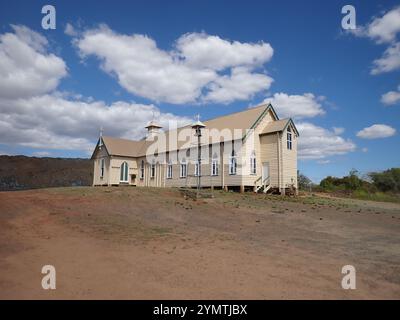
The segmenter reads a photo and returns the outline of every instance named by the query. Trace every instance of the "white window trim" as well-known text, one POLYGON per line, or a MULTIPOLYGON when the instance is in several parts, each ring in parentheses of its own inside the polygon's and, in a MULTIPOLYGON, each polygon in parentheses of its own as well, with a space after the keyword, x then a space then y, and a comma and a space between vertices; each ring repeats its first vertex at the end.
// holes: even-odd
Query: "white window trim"
POLYGON ((287 148, 288 150, 292 150, 292 144, 293 140, 292 137, 293 139, 292 133, 290 129, 290 127, 288 127, 287 132, 287 148))
POLYGON ((143 180, 144 178, 144 170, 145 172, 144 168, 145 166, 144 164, 144 160, 141 161, 140 170, 140 179, 143 180))
POLYGON ((257 167, 256 156, 255 151, 252 151, 250 158, 250 174, 252 175, 256 175, 257 173, 257 167))
POLYGON ((120 172, 120 182, 124 182, 125 183, 129 182, 129 166, 127 162, 123 162, 121 165, 120 172), (126 167, 126 173, 125 170, 123 170, 123 167, 126 167), (124 180, 124 179, 126 175, 126 180, 124 180), (122 180, 121 177, 121 172, 122 174, 122 180), (123 165, 126 164, 126 166, 123 165))
POLYGON ((229 175, 236 175, 237 173, 237 157, 236 153, 232 152, 232 154, 229 158, 229 175), (235 165, 232 164, 236 163, 235 164, 235 165))
POLYGON ((170 160, 167 165, 167 179, 172 179, 172 174, 173 168, 172 163, 170 160))
POLYGON ((218 176, 219 174, 219 163, 218 159, 212 159, 211 168, 211 176, 218 176))
POLYGON ((187 163, 185 159, 181 161, 180 166, 180 178, 186 178, 187 176, 187 163), (183 171, 183 167, 185 168, 183 171))

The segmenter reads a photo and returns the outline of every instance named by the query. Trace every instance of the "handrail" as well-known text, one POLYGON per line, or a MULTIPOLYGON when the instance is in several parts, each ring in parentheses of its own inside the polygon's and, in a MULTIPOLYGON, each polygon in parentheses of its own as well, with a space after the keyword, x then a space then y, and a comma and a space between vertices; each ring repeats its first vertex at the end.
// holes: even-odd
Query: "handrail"
POLYGON ((260 177, 255 180, 254 183, 256 185, 258 181, 262 179, 261 175, 260 177))

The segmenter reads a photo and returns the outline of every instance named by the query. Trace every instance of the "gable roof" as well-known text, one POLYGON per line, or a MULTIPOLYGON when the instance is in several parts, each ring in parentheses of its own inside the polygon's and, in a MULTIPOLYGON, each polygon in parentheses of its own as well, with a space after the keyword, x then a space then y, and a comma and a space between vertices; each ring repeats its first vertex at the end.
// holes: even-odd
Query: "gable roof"
POLYGON ((279 120, 268 123, 267 125, 260 134, 261 135, 266 134, 283 131, 284 131, 290 123, 292 127, 293 127, 297 136, 299 136, 299 135, 298 131, 291 118, 287 118, 285 119, 279 120))
MULTIPOLYGON (((242 129, 244 133, 242 139, 246 133, 246 129, 252 129, 256 127, 259 121, 267 112, 271 111, 276 119, 273 123, 280 122, 276 113, 271 104, 264 104, 259 106, 251 108, 238 112, 219 117, 205 121, 204 123, 208 129, 214 129, 222 131, 227 129, 232 131, 235 129, 242 129)), ((102 139, 107 151, 109 155, 129 157, 137 157, 144 156, 146 153, 147 147, 154 142, 144 139, 139 141, 102 136, 102 139)), ((165 132, 167 145, 166 147, 168 151, 174 151, 169 149, 169 134, 176 134, 178 137, 180 130, 191 128, 191 124, 176 129, 170 130, 165 132)), ((187 141, 178 142, 177 149, 180 149, 187 141)), ((98 142, 91 158, 93 158, 99 144, 99 140, 98 142)), ((158 150, 160 153, 167 150, 158 150)))
POLYGON ((271 104, 264 104, 259 106, 246 109, 242 111, 230 114, 205 121, 204 120, 204 124, 210 129, 216 128, 214 129, 222 130, 226 128, 231 129, 249 129, 253 128, 258 120, 263 114, 269 110, 271 110, 276 118, 278 118, 271 104))
MULTIPOLYGON (((137 157, 141 155, 141 150, 151 143, 151 141, 142 140, 138 141, 125 139, 117 138, 106 136, 102 136, 101 138, 106 149, 109 155, 117 156, 132 157, 137 157)), ((99 144, 100 140, 99 140, 96 146, 96 150, 99 144)), ((93 157, 95 152, 94 152, 92 156, 93 157)))

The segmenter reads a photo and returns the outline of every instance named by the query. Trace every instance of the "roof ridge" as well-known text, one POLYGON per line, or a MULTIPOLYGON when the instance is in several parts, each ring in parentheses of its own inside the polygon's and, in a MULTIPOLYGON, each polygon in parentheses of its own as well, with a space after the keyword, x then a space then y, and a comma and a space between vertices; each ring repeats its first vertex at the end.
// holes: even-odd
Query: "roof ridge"
POLYGON ((215 120, 221 118, 238 114, 242 113, 247 112, 250 110, 263 107, 268 107, 269 104, 268 103, 265 103, 258 105, 254 107, 248 107, 248 108, 241 111, 239 111, 223 115, 215 117, 210 119, 204 120, 204 122, 215 120))

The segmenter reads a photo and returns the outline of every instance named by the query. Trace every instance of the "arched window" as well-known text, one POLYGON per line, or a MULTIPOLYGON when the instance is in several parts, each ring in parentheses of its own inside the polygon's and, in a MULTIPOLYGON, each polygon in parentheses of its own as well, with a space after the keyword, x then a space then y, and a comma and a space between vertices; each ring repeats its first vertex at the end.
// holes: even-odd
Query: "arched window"
POLYGON ((185 158, 184 157, 181 161, 180 168, 180 176, 181 178, 185 178, 187 175, 187 163, 185 158))
POLYGON ((173 170, 172 162, 170 159, 167 166, 167 179, 172 179, 172 168, 173 170))
POLYGON ((128 171, 129 169, 128 164, 127 162, 123 162, 121 166, 120 173, 120 182, 128 182, 128 171))
POLYGON ((229 174, 232 175, 236 175, 237 169, 237 158, 236 154, 234 150, 233 149, 230 157, 229 160, 229 174))
POLYGON ((288 150, 292 150, 292 133, 290 127, 291 126, 288 126, 287 131, 287 148, 288 150))
POLYGON ((250 157, 250 173, 254 175, 255 173, 256 175, 256 154, 254 150, 253 150, 250 157))
POLYGON ((211 175, 214 176, 218 176, 219 172, 218 156, 217 153, 214 153, 212 158, 211 169, 211 175))
POLYGON ((140 179, 144 179, 144 160, 141 161, 140 170, 140 179))

